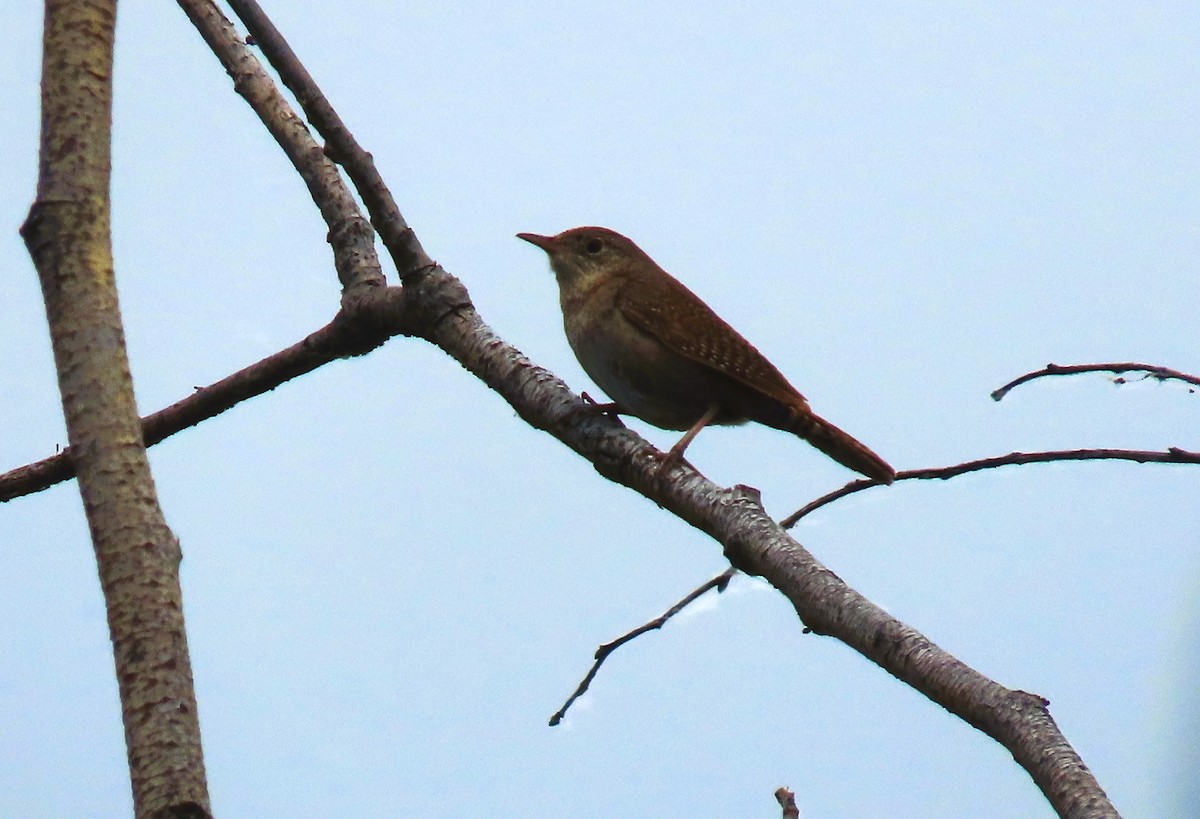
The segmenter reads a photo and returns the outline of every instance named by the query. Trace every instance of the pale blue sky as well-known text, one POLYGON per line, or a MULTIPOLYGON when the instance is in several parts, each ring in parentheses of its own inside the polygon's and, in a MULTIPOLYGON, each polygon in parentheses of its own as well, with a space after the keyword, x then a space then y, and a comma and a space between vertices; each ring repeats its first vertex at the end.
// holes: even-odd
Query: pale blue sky
MULTIPOLYGON (((1195 447, 1200 397, 1173 383, 1114 387, 1100 375, 1035 383, 994 404, 991 389, 1044 363, 1137 359, 1197 372, 1196 265, 1200 250, 1200 10, 1193 4, 759 4, 739 12, 701 2, 680 13, 629 3, 598 6, 356 3, 266 5, 352 130, 373 155, 429 252, 466 283, 485 319, 503 336, 579 389, 593 389, 566 346, 545 256, 512 236, 601 223, 629 235, 761 348, 823 414, 905 469, 1027 449, 1195 447)), ((759 582, 740 578, 724 596, 620 651, 559 729, 545 723, 586 670, 595 646, 653 616, 724 567, 719 546, 632 493, 612 485, 425 342, 398 339, 365 359, 335 363, 152 449, 165 514, 184 545, 184 592, 214 809, 219 816, 776 817, 775 787, 795 789, 804 817, 1049 817, 1037 788, 1002 749, 831 639, 802 635, 788 603, 759 582)), ((1016 468, 859 494, 805 519, 794 534, 847 582, 999 683, 1044 694, 1062 728, 1126 816, 1177 817, 1196 778, 1197 469, 1092 462, 1016 468)), ((339 295, 322 224, 297 177, 174 4, 123 3, 118 33, 114 199, 117 272, 140 406, 149 412, 293 342, 332 317, 339 295)), ((124 817, 131 809, 104 608, 74 483, 0 506, 0 817, 124 817)), ((51 454, 64 435, 36 277, 16 233, 35 188, 40 5, 16 2, 0 8, 0 153, 0 420, 0 471, 51 454)), ((851 476, 804 444, 773 430, 742 428, 703 433, 688 458, 717 482, 757 486, 780 517, 851 476)), ((674 435, 629 423, 661 447, 674 435)))

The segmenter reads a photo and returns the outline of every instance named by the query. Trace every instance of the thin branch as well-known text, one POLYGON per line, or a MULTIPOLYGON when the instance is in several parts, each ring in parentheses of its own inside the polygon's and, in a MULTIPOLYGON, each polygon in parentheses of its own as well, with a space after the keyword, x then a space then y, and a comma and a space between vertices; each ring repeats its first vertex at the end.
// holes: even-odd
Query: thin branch
MULTIPOLYGON (((222 413, 244 401, 272 390, 290 380, 340 358, 362 354, 396 335, 417 335, 425 333, 424 324, 408 293, 398 288, 387 288, 373 292, 372 298, 353 301, 328 325, 289 347, 195 392, 175 403, 141 419, 144 444, 149 447, 181 431, 222 413)), ((74 477, 76 473, 71 448, 67 448, 53 456, 0 474, 0 503, 37 492, 74 477)))
POLYGON ((337 169, 325 154, 231 23, 210 0, 177 0, 179 4, 234 81, 234 88, 249 104, 299 173, 329 229, 328 238, 334 253, 335 268, 346 293, 385 284, 374 242, 374 234, 337 169))
MULTIPOLYGON (((933 467, 898 471, 895 477, 895 483, 907 480, 946 480, 965 474, 1004 466, 1065 461, 1108 460, 1122 460, 1144 463, 1200 464, 1200 453, 1171 447, 1164 451, 1149 451, 1110 449, 1081 449, 1025 453, 1021 452, 970 461, 944 467, 933 467)), ((881 484, 875 481, 860 479, 815 499, 780 521, 781 527, 790 528, 802 518, 814 511, 844 497, 881 484)))
MULTIPOLYGON (((1042 369, 1024 374, 992 392, 991 397, 996 401, 1002 400, 1013 388, 1039 378, 1050 376, 1057 376, 1096 372, 1110 372, 1118 375, 1129 372, 1144 372, 1143 378, 1153 378, 1160 381, 1176 380, 1196 386, 1200 386, 1200 377, 1179 371, 1159 366, 1132 362, 1071 365, 1059 365, 1051 363, 1042 369)), ((1119 384, 1126 383, 1126 379, 1118 378, 1114 381, 1119 384)))
POLYGON ((715 589, 720 593, 726 589, 731 579, 737 572, 736 568, 731 567, 719 575, 711 579, 694 590, 658 617, 608 643, 600 645, 595 654, 595 661, 576 689, 549 721, 551 727, 559 724, 572 704, 588 690, 600 667, 612 652, 621 646, 652 630, 660 629, 666 622, 708 591, 715 589))
POLYGON ((379 233, 405 284, 413 284, 413 279, 432 268, 433 263, 402 215, 395 200, 376 168, 372 155, 359 144, 284 38, 255 0, 229 0, 229 6, 241 20, 283 82, 293 93, 311 124, 326 141, 326 153, 331 160, 343 166, 371 215, 372 225, 379 233))

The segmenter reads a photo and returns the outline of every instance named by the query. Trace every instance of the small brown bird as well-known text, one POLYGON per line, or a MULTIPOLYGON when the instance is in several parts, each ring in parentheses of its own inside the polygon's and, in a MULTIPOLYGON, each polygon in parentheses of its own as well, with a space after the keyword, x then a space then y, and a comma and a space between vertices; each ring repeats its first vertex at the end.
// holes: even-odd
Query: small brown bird
POLYGON ((807 401, 763 355, 682 284, 663 270, 629 238, 602 227, 577 227, 551 237, 522 232, 516 236, 545 250, 560 288, 560 302, 568 341, 585 372, 615 401, 618 409, 666 430, 688 430, 667 455, 668 460, 681 457, 688 444, 707 424, 732 425, 753 421, 797 435, 838 462, 874 480, 891 484, 896 470, 862 443, 813 413, 807 401))

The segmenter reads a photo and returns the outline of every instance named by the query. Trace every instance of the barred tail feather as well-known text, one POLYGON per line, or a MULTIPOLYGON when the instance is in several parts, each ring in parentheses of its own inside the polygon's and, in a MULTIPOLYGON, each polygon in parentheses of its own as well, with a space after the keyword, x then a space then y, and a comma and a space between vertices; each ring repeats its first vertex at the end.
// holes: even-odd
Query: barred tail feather
POLYGON ((793 414, 787 425, 782 428, 803 438, 820 451, 847 467, 881 483, 891 484, 895 477, 895 469, 865 445, 844 431, 809 411, 793 414))

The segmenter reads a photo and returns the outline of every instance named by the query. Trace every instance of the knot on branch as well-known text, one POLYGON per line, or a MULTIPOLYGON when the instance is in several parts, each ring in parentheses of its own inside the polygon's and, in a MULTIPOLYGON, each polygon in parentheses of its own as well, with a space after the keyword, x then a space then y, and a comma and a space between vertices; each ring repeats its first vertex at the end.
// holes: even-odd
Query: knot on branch
POLYGON ((408 300, 408 308, 411 312, 411 329, 410 334, 436 343, 434 337, 441 323, 450 316, 474 311, 474 305, 464 284, 456 277, 448 273, 436 262, 431 262, 405 277, 403 288, 408 300))
POLYGON ((341 307, 331 323, 333 347, 330 352, 339 357, 350 357, 366 354, 380 346, 394 335, 411 335, 411 310, 408 304, 408 294, 400 287, 360 286, 348 289, 343 294, 341 307))

